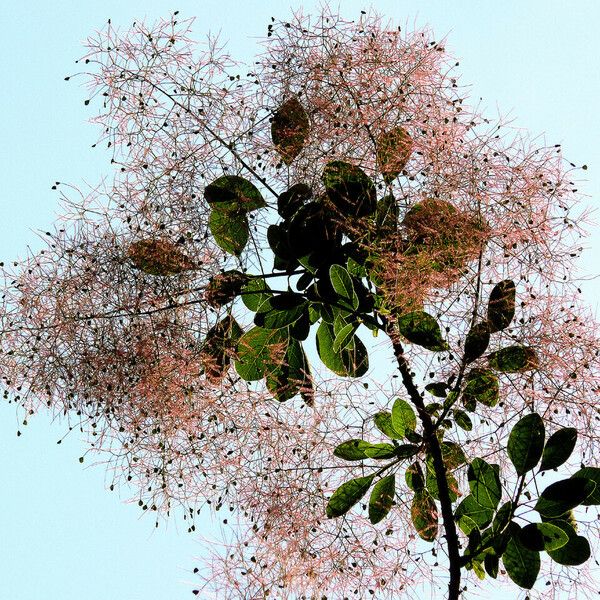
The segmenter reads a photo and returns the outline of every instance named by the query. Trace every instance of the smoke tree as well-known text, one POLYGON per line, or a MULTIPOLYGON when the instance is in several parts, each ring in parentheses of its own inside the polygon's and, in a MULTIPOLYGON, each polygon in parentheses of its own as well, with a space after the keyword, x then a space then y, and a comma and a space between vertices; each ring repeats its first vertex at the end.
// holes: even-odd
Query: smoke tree
POLYGON ((211 37, 202 46, 189 39, 190 22, 176 14, 152 27, 139 22, 121 33, 110 23, 89 41, 81 63, 102 144, 111 147, 115 180, 90 194, 62 185, 64 217, 48 235, 46 249, 4 270, 0 373, 7 397, 29 414, 46 406, 88 435, 92 452, 108 461, 113 486, 129 481, 142 510, 178 515, 193 532, 202 505, 224 513, 224 542, 198 570, 195 593, 204 598, 398 598, 415 596, 423 583, 449 598, 470 594, 485 579, 554 598, 564 592, 595 595, 590 544, 597 536, 600 471, 594 464, 599 376, 597 327, 581 299, 572 261, 580 254, 586 214, 578 203, 575 166, 563 159, 559 146, 541 147, 500 121, 490 121, 470 105, 456 75, 457 64, 428 30, 404 31, 368 13, 350 22, 326 10, 317 17, 294 16, 289 22, 270 22, 261 55, 249 66, 234 62, 211 37))

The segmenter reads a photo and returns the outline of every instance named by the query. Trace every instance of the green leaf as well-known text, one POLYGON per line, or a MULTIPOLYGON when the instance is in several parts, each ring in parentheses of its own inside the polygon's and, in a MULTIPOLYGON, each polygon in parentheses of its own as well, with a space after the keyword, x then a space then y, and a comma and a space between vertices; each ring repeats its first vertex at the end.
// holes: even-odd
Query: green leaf
POLYGON ((286 329, 266 329, 255 327, 244 334, 238 341, 238 359, 235 363, 236 370, 242 379, 249 381, 261 380, 268 372, 273 370, 275 365, 280 364, 284 358, 286 352, 289 337, 286 329))
POLYGON ((331 161, 326 166, 323 172, 323 181, 328 197, 335 206, 343 215, 351 217, 363 217, 373 214, 376 209, 376 191, 372 180, 358 167, 344 161, 331 161))
POLYGON ((484 507, 479 504, 471 494, 470 494, 463 499, 456 509, 455 514, 459 527, 467 536, 473 529, 473 527, 477 527, 481 530, 488 526, 492 521, 494 514, 494 510, 488 507, 484 507), (465 519, 462 517, 468 517, 465 519))
POLYGON ((584 478, 595 483, 596 486, 594 490, 581 504, 585 506, 594 505, 600 505, 600 469, 593 467, 584 467, 571 476, 574 478, 584 478))
POLYGON ((242 301, 246 307, 254 312, 259 310, 260 305, 268 301, 271 296, 270 289, 263 278, 259 277, 252 277, 248 283, 242 288, 241 293, 242 301))
POLYGON ((267 205, 258 189, 249 181, 242 177, 231 175, 227 175, 219 178, 206 187, 204 193, 205 198, 214 211, 222 214, 235 213, 239 212, 243 214, 257 209, 267 205))
POLYGON ((282 402, 290 399, 303 391, 312 397, 312 379, 308 361, 301 344, 295 339, 290 339, 287 348, 284 359, 281 364, 276 364, 266 372, 266 384, 267 388, 278 401, 282 402))
POLYGON ((495 332, 506 328, 511 322, 514 316, 515 310, 515 283, 511 280, 504 280, 497 284, 493 289, 489 298, 487 319, 490 323, 490 331, 495 332))
MULTIPOLYGON (((426 468, 426 486, 431 495, 434 499, 439 500, 439 488, 436 475, 432 468, 426 468)), ((457 500, 459 487, 456 479, 453 475, 448 473, 446 478, 449 489, 449 495, 451 502, 455 502, 457 500)))
POLYGON ((537 368, 539 363, 536 352, 533 348, 522 346, 514 345, 509 347, 499 350, 488 355, 488 362, 491 367, 502 372, 511 373, 523 372, 537 368))
POLYGON ((571 478, 556 482, 550 485, 543 491, 534 508, 537 511, 546 518, 554 518, 559 517, 568 511, 583 503, 595 490, 595 482, 582 478, 571 478))
POLYGON ((513 535, 508 543, 502 558, 503 563, 507 573, 513 582, 519 586, 526 589, 531 589, 536 581, 541 565, 539 552, 533 551, 526 548, 521 542, 518 536, 513 535))
POLYGON ((385 435, 391 439, 400 439, 404 437, 404 436, 400 434, 393 428, 392 421, 392 417, 390 412, 386 411, 382 411, 374 414, 374 422, 376 427, 385 435))
POLYGON ((425 389, 426 391, 436 397, 442 398, 446 398, 447 394, 448 385, 443 382, 436 382, 425 385, 425 389))
POLYGON ((562 428, 551 435, 546 444, 543 452, 540 470, 541 471, 557 468, 566 462, 570 456, 575 446, 577 438, 577 430, 574 428, 562 428))
POLYGON ((435 502, 429 493, 425 489, 415 493, 411 507, 411 516, 413 524, 418 534, 423 540, 431 542, 435 540, 438 532, 438 510, 435 502))
POLYGON ((483 355, 489 344, 490 338, 490 328, 488 322, 484 321, 476 324, 469 331, 466 338, 464 348, 464 358, 466 363, 470 363, 483 355))
POLYGON ((355 504, 359 502, 369 489, 374 478, 374 475, 356 478, 344 483, 334 492, 327 505, 326 512, 328 518, 335 518, 343 515, 351 509, 355 504))
POLYGON ((249 227, 247 217, 244 212, 232 212, 230 213, 214 210, 210 212, 209 221, 209 228, 218 246, 225 251, 236 256, 240 256, 249 238, 249 227))
POLYGON ((336 264, 332 264, 329 270, 329 274, 332 285, 334 289, 347 303, 351 305, 354 310, 358 309, 359 300, 353 286, 352 279, 347 270, 343 266, 336 264))
POLYGON ((467 431, 471 431, 473 427, 472 421, 471 420, 467 413, 463 411, 458 409, 454 409, 453 413, 456 424, 464 430, 467 431))
POLYGON ((272 140, 283 160, 287 165, 291 164, 301 151, 309 134, 310 125, 307 112, 295 96, 288 99, 275 111, 271 125, 271 134, 272 140))
POLYGON ((536 413, 532 413, 527 415, 518 421, 510 433, 507 448, 509 457, 515 467, 518 475, 522 475, 535 467, 542 455, 544 445, 545 433, 544 425, 541 417, 536 413))
POLYGON ((396 449, 393 445, 386 443, 381 443, 377 444, 369 444, 364 450, 365 453, 369 458, 382 460, 383 459, 390 459, 396 456, 396 449))
POLYGON ((405 129, 399 126, 379 136, 377 143, 376 157, 379 170, 383 174, 385 182, 389 183, 395 179, 402 171, 406 165, 412 152, 413 141, 411 137, 405 129))
POLYGON ((587 539, 582 536, 578 536, 573 526, 565 520, 552 520, 551 523, 565 532, 568 538, 568 542, 555 550, 549 550, 548 554, 553 560, 559 564, 567 566, 575 566, 580 565, 587 561, 591 555, 591 550, 587 539))
POLYGON ((443 340, 439 324, 434 317, 423 311, 415 311, 402 315, 398 320, 398 325, 400 333, 410 342, 421 346, 432 351, 443 351, 448 349, 447 343, 443 340))
POLYGON ((485 570, 489 576, 495 579, 497 578, 499 566, 499 558, 496 554, 486 553, 484 559, 484 564, 485 570))
POLYGON ((463 402, 469 410, 475 410, 477 401, 489 407, 493 407, 497 404, 499 397, 499 384, 497 376, 491 370, 475 368, 470 370, 465 379, 465 386, 462 393, 463 402))
POLYGON ((372 524, 377 524, 385 518, 389 512, 393 504, 395 495, 395 476, 394 474, 381 478, 374 486, 370 497, 369 506, 369 518, 372 524))
POLYGON ((502 491, 499 474, 499 466, 489 464, 481 458, 475 458, 469 466, 467 475, 471 494, 478 504, 486 508, 496 509, 500 500, 502 495, 502 491))
POLYGON ((357 326, 356 324, 351 323, 346 325, 336 334, 333 345, 333 352, 337 353, 345 349, 352 343, 357 326))
POLYGON ((425 487, 425 482, 423 472, 421 466, 416 462, 410 465, 407 469, 405 473, 405 480, 408 487, 412 490, 416 492, 422 491, 425 487))
POLYGON ((520 540, 523 545, 530 550, 539 551, 545 550, 550 551, 556 550, 564 546, 569 541, 569 537, 565 531, 557 526, 547 522, 540 523, 531 523, 525 526, 521 531, 520 536, 520 540))
POLYGON ((333 455, 344 460, 351 461, 363 460, 369 457, 365 452, 365 448, 369 446, 370 444, 361 439, 352 439, 341 443, 334 449, 333 455))
POLYGON ((492 529, 494 533, 501 533, 510 523, 513 511, 513 505, 511 501, 508 501, 501 506, 498 510, 494 518, 492 525, 492 529))
POLYGON ((346 348, 338 353, 333 351, 333 346, 335 339, 332 326, 323 320, 319 326, 317 333, 317 351, 323 363, 335 373, 342 376, 355 377, 362 377, 368 370, 369 363, 367 351, 360 339, 355 335, 353 348, 346 348))
POLYGON ((299 319, 307 307, 307 303, 301 295, 289 292, 273 296, 267 301, 260 305, 259 312, 256 313, 254 321, 257 326, 267 329, 278 329, 286 327, 299 319))
POLYGON ((406 436, 406 431, 409 430, 415 431, 416 427, 416 416, 411 406, 404 400, 397 398, 394 402, 391 415, 393 428, 402 437, 406 436))

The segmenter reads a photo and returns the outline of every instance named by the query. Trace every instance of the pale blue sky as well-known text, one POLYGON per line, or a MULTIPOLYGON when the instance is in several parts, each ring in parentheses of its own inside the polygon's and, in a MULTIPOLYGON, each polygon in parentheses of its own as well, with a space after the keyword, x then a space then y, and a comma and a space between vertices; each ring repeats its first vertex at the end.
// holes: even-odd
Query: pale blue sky
MULTIPOLYGON (((151 518, 141 518, 137 506, 123 504, 118 494, 105 491, 104 471, 78 462, 83 446, 74 434, 59 447, 55 444, 66 428, 38 414, 26 428, 16 422, 14 407, 0 403, 0 540, 0 600, 175 600, 191 598, 193 557, 201 553, 202 545, 174 521, 155 530, 151 518)), ((27 245, 37 246, 34 230, 45 230, 53 220, 57 194, 49 190, 54 180, 91 185, 111 171, 104 154, 90 148, 98 132, 85 122, 92 112, 82 104, 86 93, 75 83, 63 81, 82 51, 80 41, 110 18, 124 27, 143 16, 151 20, 177 9, 184 16, 197 16, 195 34, 221 31, 235 57, 251 60, 255 47, 254 37, 264 33, 270 16, 286 17, 289 6, 318 11, 319 2, 239 2, 232 0, 161 1, 157 0, 45 1, 4 2, 0 2, 0 64, 3 77, 0 93, 0 260, 11 260, 24 253, 27 245)), ((545 134, 548 143, 563 143, 564 154, 576 164, 588 163, 587 180, 579 185, 595 207, 600 196, 600 47, 597 40, 600 6, 596 0, 505 0, 501 2, 466 0, 379 0, 373 4, 383 14, 400 23, 430 24, 439 38, 449 33, 448 48, 461 60, 462 82, 472 84, 472 98, 482 97, 491 117, 498 110, 535 134, 545 134)), ((597 274, 600 237, 596 231, 586 262, 588 272, 597 274)), ((370 3, 351 0, 340 2, 344 16, 352 18, 370 3)), ((591 283, 583 287, 588 301, 597 307, 599 286, 591 283)))

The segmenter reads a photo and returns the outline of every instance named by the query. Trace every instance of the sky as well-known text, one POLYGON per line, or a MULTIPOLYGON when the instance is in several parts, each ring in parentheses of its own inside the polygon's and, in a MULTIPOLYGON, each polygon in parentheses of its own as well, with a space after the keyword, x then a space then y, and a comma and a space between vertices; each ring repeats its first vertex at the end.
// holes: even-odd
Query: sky
MULTIPOLYGON (((0 408, 0 600, 175 600, 192 598, 194 557, 203 554, 203 543, 174 520, 155 528, 151 517, 144 518, 136 505, 125 502, 128 492, 107 492, 104 468, 78 462, 85 447, 75 432, 57 446, 67 427, 43 414, 32 416, 25 427, 19 420, 14 406, 2 401, 0 408)), ((0 261, 12 261, 39 245, 38 232, 46 230, 56 217, 57 195, 50 188, 55 181, 69 182, 84 188, 112 175, 106 153, 90 149, 99 132, 86 122, 94 114, 84 104, 85 90, 63 78, 75 71, 74 61, 82 54, 82 41, 109 19, 125 28, 135 19, 153 20, 178 9, 182 17, 196 16, 195 36, 220 32, 234 57, 250 61, 256 50, 256 38, 265 34, 270 16, 285 18, 293 8, 317 13, 320 2, 205 0, 169 2, 154 0, 103 0, 97 3, 84 0, 26 1, 0 3, 0 70, 3 75, 0 91, 0 261)), ((484 0, 378 0, 373 6, 399 25, 430 25, 438 37, 448 37, 446 48, 461 61, 462 84, 470 84, 473 102, 480 100, 490 118, 500 113, 550 144, 563 144, 564 155, 577 165, 587 164, 586 180, 577 183, 594 209, 600 196, 600 80, 597 24, 600 20, 600 4, 595 0, 505 0, 501 3, 484 0)), ((599 273, 600 231, 597 227, 585 244, 590 247, 582 263, 589 277, 599 273)), ((353 19, 370 3, 348 0, 340 3, 342 15, 353 19)), ((585 298, 597 311, 600 286, 594 280, 583 284, 585 298)), ((209 533, 211 524, 206 520, 199 529, 209 533)))

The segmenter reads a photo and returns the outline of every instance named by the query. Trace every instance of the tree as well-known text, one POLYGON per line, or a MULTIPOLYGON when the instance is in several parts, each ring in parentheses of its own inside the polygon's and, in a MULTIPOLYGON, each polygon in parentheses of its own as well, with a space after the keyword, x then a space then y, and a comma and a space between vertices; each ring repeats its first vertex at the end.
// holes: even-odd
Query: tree
POLYGON ((424 579, 447 582, 449 599, 488 575, 530 589, 543 573, 556 589, 576 576, 584 594, 588 560, 597 527, 588 507, 600 502, 595 486, 600 473, 590 461, 597 446, 598 342, 595 324, 577 298, 579 291, 571 271, 586 215, 578 207, 571 166, 556 147, 541 148, 469 107, 445 50, 427 31, 403 32, 368 14, 350 23, 326 11, 314 21, 301 17, 269 24, 264 53, 245 75, 211 38, 200 53, 176 15, 150 29, 140 23, 121 36, 110 24, 89 43, 84 61, 91 103, 100 105, 101 140, 114 149, 115 181, 105 192, 74 199, 65 193, 66 222, 56 227, 45 250, 6 274, 2 321, 2 377, 9 395, 30 411, 44 405, 68 415, 89 434, 93 449, 109 452, 117 475, 138 485, 142 510, 167 511, 179 504, 193 531, 196 509, 205 502, 236 517, 228 548, 216 556, 206 577, 221 598, 399 596, 424 579))

